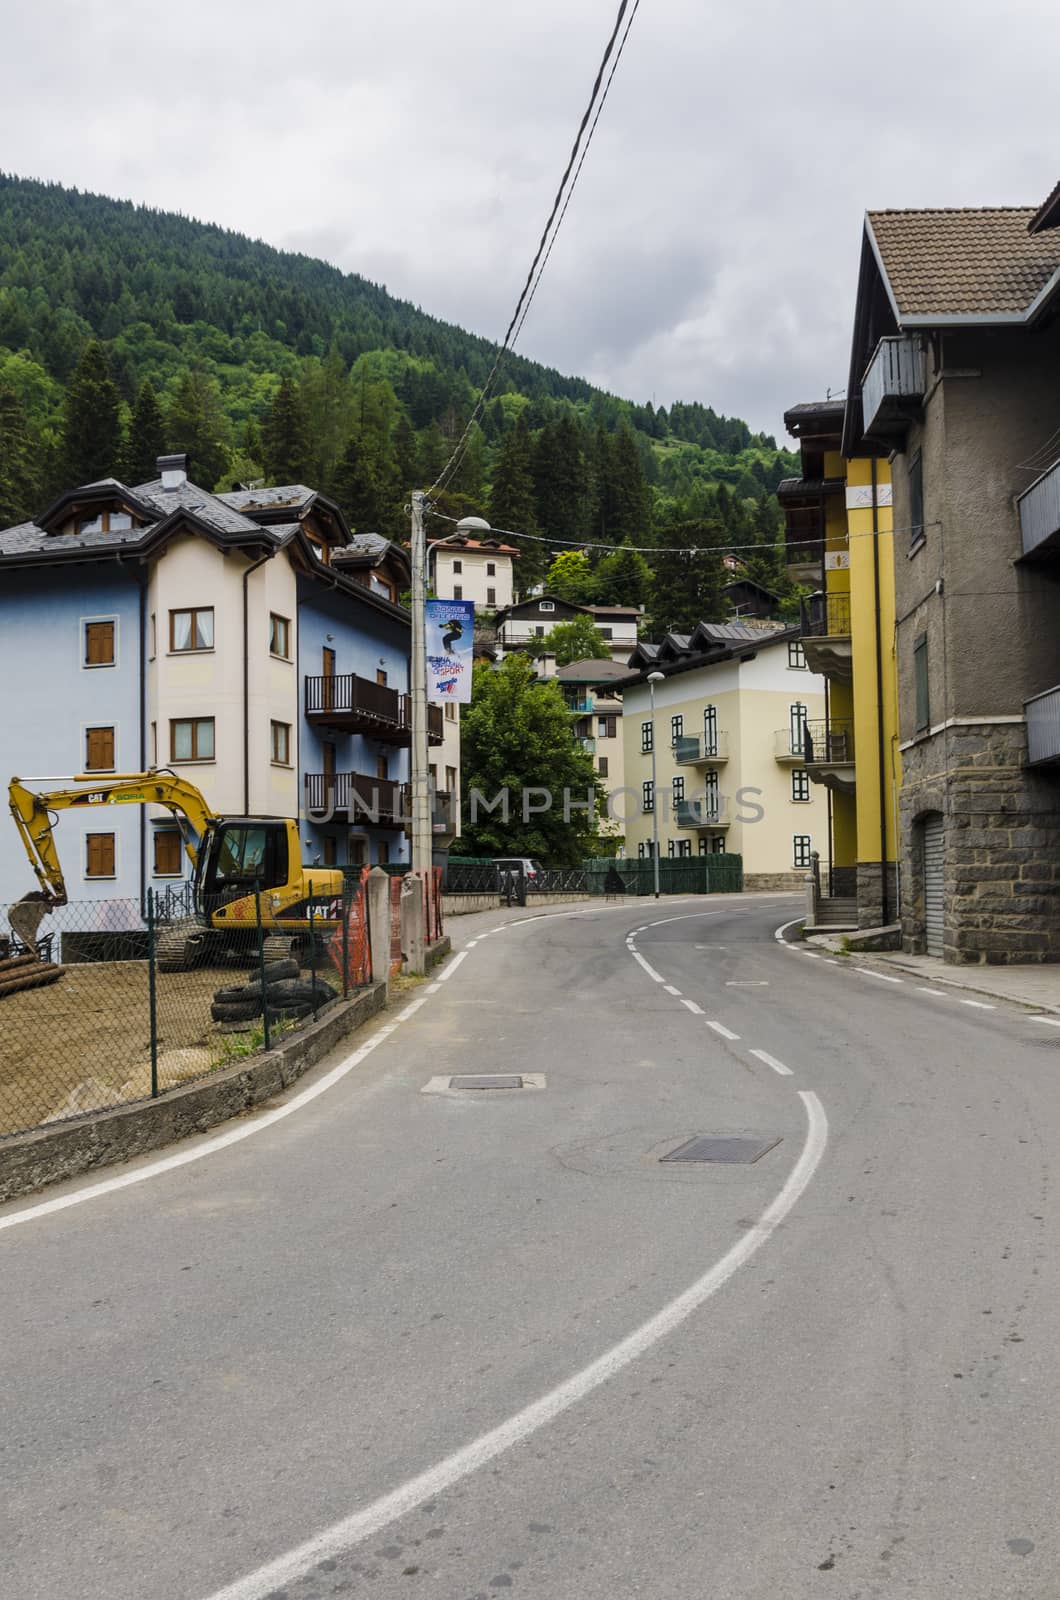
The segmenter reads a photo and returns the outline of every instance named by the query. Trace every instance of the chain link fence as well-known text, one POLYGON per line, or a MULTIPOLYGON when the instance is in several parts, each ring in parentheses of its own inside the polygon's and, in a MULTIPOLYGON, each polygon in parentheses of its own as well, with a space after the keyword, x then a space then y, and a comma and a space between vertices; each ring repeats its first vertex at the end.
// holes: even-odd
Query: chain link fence
POLYGON ((28 901, 0 909, 0 1138, 96 1111, 148 1099, 271 1047, 281 1035, 320 1014, 328 1005, 372 981, 364 877, 346 882, 339 897, 310 894, 288 922, 272 923, 268 892, 250 894, 252 919, 222 932, 214 918, 195 917, 185 896, 148 892, 146 901, 116 899, 73 903, 45 912, 34 929, 41 906, 28 901))

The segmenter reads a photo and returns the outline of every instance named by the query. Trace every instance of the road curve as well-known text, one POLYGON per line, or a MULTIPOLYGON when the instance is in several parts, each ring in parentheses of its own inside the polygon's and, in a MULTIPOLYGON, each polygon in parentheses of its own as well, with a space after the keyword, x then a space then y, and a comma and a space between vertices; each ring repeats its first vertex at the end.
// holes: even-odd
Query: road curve
POLYGON ((747 896, 588 909, 564 916, 465 919, 461 960, 373 1033, 343 1076, 325 1062, 291 1115, 250 1119, 240 1142, 200 1141, 179 1168, 148 1161, 66 1210, 20 1205, 0 1211, 3 1272, 4 1427, 0 1436, 0 1518, 6 1592, 26 1600, 305 1600, 334 1595, 611 1600, 618 1595, 820 1596, 1053 1596, 1056 1592, 1054 1354, 1058 1336, 1056 1159, 1060 1036, 1015 1007, 978 1005, 776 942, 772 931, 799 909, 790 899, 747 896), (752 1166, 661 1162, 687 1138, 710 1133, 780 1139, 752 1166), (494 1072, 544 1075, 545 1088, 508 1093, 423 1093, 431 1078, 494 1072))

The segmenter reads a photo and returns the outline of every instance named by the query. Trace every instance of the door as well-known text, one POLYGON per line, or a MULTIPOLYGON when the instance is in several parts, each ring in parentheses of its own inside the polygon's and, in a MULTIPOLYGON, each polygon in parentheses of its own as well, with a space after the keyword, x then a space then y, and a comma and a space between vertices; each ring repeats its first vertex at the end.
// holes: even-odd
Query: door
POLYGON ((335 783, 336 769, 336 744, 331 741, 322 741, 323 788, 324 792, 323 801, 324 809, 329 812, 334 809, 336 801, 336 787, 335 783))
POLYGON ((789 713, 790 750, 793 755, 803 755, 807 742, 807 706, 803 703, 795 703, 790 706, 789 713))
POLYGON ((943 953, 944 902, 943 897, 944 826, 943 815, 936 813, 926 818, 923 827, 923 861, 926 951, 929 955, 942 958, 943 953))
POLYGON ((718 752, 717 746, 718 734, 717 709, 715 705, 710 705, 705 708, 704 715, 703 756, 716 756, 718 752))
POLYGON ((334 708, 334 680, 336 668, 336 653, 334 649, 329 647, 322 647, 322 709, 328 711, 334 708))

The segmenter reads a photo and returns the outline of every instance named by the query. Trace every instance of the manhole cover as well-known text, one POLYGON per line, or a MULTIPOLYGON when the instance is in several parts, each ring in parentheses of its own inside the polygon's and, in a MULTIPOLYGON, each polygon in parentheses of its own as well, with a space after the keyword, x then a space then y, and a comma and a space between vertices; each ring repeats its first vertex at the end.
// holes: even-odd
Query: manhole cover
POLYGON ((731 1164, 750 1164, 759 1160, 762 1156, 781 1142, 780 1137, 757 1138, 725 1136, 701 1136, 692 1139, 659 1159, 663 1162, 703 1162, 731 1164))
POLYGON ((522 1076, 514 1075, 485 1075, 481 1076, 453 1076, 450 1080, 450 1087, 455 1090, 514 1090, 522 1089, 524 1085, 522 1076))

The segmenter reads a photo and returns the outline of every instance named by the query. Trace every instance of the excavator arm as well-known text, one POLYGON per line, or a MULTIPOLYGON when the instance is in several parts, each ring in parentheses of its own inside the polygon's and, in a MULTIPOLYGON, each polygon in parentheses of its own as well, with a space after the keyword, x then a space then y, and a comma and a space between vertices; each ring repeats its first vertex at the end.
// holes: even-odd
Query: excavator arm
MULTIPOLYGON (((84 809, 118 804, 161 805, 177 816, 184 816, 200 841, 213 818, 199 789, 164 768, 140 773, 109 775, 101 781, 99 774, 79 774, 67 781, 71 785, 34 793, 16 777, 9 784, 10 809, 40 888, 38 898, 52 907, 66 904, 68 897, 54 837, 55 814, 66 809, 84 809)), ((197 857, 196 848, 184 834, 185 849, 193 865, 197 857)))

